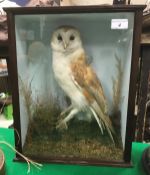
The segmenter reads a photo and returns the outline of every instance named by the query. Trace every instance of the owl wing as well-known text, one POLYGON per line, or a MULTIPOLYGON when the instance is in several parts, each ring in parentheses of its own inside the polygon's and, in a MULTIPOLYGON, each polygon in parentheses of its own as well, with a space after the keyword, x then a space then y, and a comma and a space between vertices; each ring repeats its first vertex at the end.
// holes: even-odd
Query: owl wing
POLYGON ((86 98, 89 102, 90 104, 92 101, 96 101, 101 108, 104 113, 107 113, 107 103, 104 94, 102 86, 96 74, 90 65, 86 63, 86 58, 84 54, 81 54, 79 58, 74 62, 71 64, 71 68, 73 76, 73 78, 76 84, 78 84, 84 94, 86 98))
POLYGON ((111 120, 107 114, 107 104, 102 87, 100 82, 94 71, 91 66, 86 63, 86 61, 85 54, 81 54, 78 59, 75 60, 77 61, 72 62, 71 67, 73 79, 74 82, 81 92, 83 93, 87 100, 89 104, 89 106, 96 120, 99 125, 102 132, 103 134, 103 130, 105 127, 114 143, 114 140, 112 134, 114 131, 111 120))

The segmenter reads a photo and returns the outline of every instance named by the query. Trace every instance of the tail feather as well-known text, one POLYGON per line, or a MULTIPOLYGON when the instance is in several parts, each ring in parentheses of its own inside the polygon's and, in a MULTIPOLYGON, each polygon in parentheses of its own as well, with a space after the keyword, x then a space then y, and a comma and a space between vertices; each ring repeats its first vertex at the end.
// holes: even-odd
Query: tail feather
POLYGON ((93 108, 90 107, 90 109, 92 112, 100 128, 102 135, 104 133, 103 131, 104 127, 103 129, 104 126, 102 122, 101 123, 97 115, 93 109, 93 108))
POLYGON ((93 109, 91 110, 95 112, 93 113, 96 113, 98 118, 96 118, 94 114, 93 114, 100 128, 101 125, 102 130, 106 129, 110 137, 114 144, 114 141, 113 134, 115 134, 115 132, 111 121, 108 115, 104 114, 100 107, 99 106, 95 101, 91 106, 90 109, 93 109))

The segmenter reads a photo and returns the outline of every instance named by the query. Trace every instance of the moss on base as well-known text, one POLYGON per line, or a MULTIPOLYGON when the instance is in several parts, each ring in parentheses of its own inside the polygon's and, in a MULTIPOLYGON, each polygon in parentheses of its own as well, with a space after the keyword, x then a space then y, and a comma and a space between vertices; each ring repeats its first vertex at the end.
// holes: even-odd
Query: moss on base
POLYGON ((102 135, 98 126, 95 121, 90 122, 83 121, 76 119, 70 121, 68 125, 68 129, 63 131, 59 131, 55 129, 57 120, 60 113, 60 108, 54 108, 42 107, 37 109, 34 115, 36 116, 29 125, 26 141, 23 149, 24 153, 29 155, 43 157, 65 157, 72 158, 70 157, 87 158, 91 158, 95 159, 113 161, 118 160, 118 161, 123 159, 123 152, 120 135, 116 136, 120 142, 116 144, 118 145, 114 145, 107 134, 107 132, 102 135))

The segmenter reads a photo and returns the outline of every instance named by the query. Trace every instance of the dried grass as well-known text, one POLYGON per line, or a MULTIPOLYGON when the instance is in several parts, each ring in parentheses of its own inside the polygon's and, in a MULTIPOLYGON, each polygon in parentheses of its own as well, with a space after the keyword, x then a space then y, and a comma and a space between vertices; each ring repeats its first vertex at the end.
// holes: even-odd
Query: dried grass
POLYGON ((121 123, 120 125, 121 116, 120 112, 121 96, 121 92, 123 77, 123 65, 121 59, 116 55, 115 54, 116 62, 116 66, 117 74, 115 78, 113 77, 112 76, 113 90, 113 103, 112 112, 111 119, 114 126, 114 128, 115 128, 120 131, 121 123))

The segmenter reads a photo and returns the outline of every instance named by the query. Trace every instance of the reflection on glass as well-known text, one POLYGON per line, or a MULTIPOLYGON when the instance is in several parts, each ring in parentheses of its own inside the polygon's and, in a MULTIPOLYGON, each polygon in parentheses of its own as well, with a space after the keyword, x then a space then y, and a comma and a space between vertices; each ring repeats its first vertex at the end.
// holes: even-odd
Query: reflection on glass
MULTIPOLYGON (((15 19, 17 54, 18 77, 19 83, 20 107, 22 142, 23 152, 30 155, 45 157, 63 157, 72 158, 72 157, 97 159, 99 160, 118 161, 123 160, 123 153, 125 140, 128 98, 130 75, 132 47, 132 41, 134 17, 133 13, 98 13, 93 14, 86 14, 54 15, 17 15, 15 19), (72 99, 65 91, 62 86, 56 78, 55 71, 53 66, 53 50, 50 45, 53 33, 58 27, 66 25, 75 27, 80 32, 81 38, 85 52, 88 66, 92 68, 95 73, 98 80, 101 84, 107 105, 107 116, 110 121, 114 132, 110 128, 111 135, 103 122, 100 125, 96 117, 95 111, 89 110, 81 110, 74 114, 67 122, 66 128, 61 128, 57 126, 68 116, 72 99), (113 19, 117 19, 117 24, 112 24, 113 19), (119 25, 114 29, 112 25, 119 25)), ((64 72, 60 72, 60 77, 63 76, 64 72)), ((71 95, 77 98, 76 94, 71 95)), ((57 62, 61 65, 63 63, 57 62)), ((63 69, 66 71, 67 67, 63 69)))

